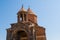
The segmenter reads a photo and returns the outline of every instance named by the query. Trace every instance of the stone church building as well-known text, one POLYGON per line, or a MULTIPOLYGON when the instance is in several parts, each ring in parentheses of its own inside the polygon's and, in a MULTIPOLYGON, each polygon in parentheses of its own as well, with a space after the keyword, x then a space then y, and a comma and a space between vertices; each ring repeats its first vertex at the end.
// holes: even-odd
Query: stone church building
POLYGON ((7 35, 6 40, 46 40, 45 28, 38 25, 37 22, 37 15, 35 15, 33 11, 32 11, 29 7, 26 11, 22 5, 22 8, 18 11, 17 16, 17 23, 13 23, 11 24, 11 28, 8 28, 7 31, 7 35))

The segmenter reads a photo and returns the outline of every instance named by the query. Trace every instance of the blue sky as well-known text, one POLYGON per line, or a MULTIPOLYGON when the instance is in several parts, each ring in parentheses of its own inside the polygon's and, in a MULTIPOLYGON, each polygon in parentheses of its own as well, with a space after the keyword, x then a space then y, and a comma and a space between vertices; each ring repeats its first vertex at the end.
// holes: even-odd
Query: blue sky
POLYGON ((0 0, 0 40, 6 40, 6 29, 9 28, 10 28, 10 24, 12 23, 16 23, 17 21, 17 13, 20 9, 23 3, 25 9, 28 9, 29 5, 30 7, 34 13, 38 16, 38 23, 40 26, 44 26, 46 29, 46 34, 47 40, 60 40, 60 0, 21 0, 23 1, 19 0, 0 0))

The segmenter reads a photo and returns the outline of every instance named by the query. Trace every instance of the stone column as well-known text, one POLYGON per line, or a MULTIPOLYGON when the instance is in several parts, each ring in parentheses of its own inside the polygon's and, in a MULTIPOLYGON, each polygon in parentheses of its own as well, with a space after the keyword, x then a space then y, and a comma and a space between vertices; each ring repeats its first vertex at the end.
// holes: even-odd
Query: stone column
POLYGON ((28 14, 26 14, 26 20, 28 23, 28 14))
POLYGON ((17 21, 20 22, 20 15, 16 16, 18 17, 17 21))
POLYGON ((24 19, 24 13, 22 17, 24 23, 25 20, 24 19))

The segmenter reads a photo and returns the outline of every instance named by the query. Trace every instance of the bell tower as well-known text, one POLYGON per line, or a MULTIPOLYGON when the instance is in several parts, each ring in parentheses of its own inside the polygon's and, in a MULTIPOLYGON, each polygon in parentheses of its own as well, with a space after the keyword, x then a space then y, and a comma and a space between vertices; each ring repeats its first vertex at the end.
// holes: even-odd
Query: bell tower
POLYGON ((17 18, 18 23, 21 22, 27 22, 28 21, 27 18, 27 12, 24 8, 22 4, 22 7, 17 14, 17 16, 18 20, 17 18))
POLYGON ((45 28, 43 27, 38 25, 37 22, 37 17, 31 9, 29 7, 26 11, 23 6, 22 6, 20 10, 18 11, 17 16, 17 23, 13 23, 11 24, 11 28, 8 28, 7 31, 7 35, 6 40, 46 40, 45 28))
POLYGON ((22 7, 17 14, 17 16, 18 20, 17 18, 18 23, 21 22, 25 22, 23 23, 27 22, 30 22, 37 23, 37 17, 32 11, 29 7, 28 10, 25 10, 22 4, 22 7))
POLYGON ((34 13, 29 7, 27 11, 28 13, 28 21, 33 22, 31 23, 36 23, 37 25, 37 17, 34 13))

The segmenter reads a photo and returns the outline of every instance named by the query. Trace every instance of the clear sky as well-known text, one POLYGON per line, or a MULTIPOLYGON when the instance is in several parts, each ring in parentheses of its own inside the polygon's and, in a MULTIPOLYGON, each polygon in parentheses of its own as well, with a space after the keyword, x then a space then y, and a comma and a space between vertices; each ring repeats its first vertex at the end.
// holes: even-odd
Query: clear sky
POLYGON ((60 40, 60 0, 21 0, 23 1, 19 0, 0 0, 0 40, 6 40, 6 29, 9 28, 11 23, 16 23, 17 21, 17 13, 20 9, 23 3, 25 9, 28 9, 29 5, 30 7, 34 13, 38 16, 38 24, 45 27, 46 29, 46 34, 47 40, 60 40))

